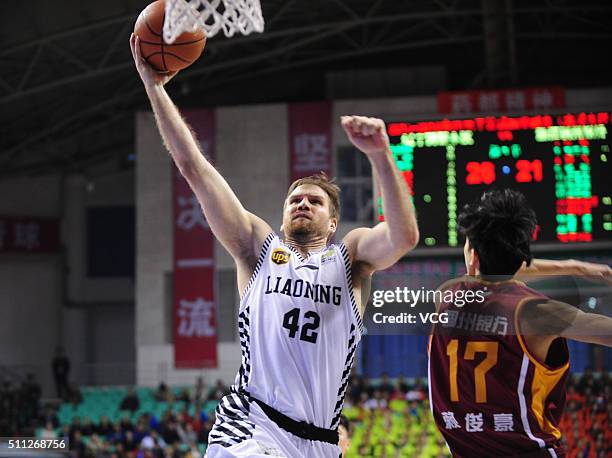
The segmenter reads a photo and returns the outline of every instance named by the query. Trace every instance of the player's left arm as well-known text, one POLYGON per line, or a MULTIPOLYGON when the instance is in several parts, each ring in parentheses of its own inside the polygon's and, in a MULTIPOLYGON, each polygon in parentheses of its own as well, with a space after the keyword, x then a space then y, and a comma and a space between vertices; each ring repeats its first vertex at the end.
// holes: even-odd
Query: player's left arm
POLYGON ((415 212, 407 186, 394 163, 384 122, 380 119, 358 116, 342 116, 341 123, 351 143, 368 157, 381 190, 383 207, 386 221, 378 224, 373 228, 359 228, 352 231, 343 239, 351 256, 351 261, 363 263, 370 272, 387 268, 395 263, 407 252, 414 248, 418 242, 419 236, 415 212))
POLYGON ((602 280, 612 285, 612 269, 607 265, 580 261, 572 259, 566 260, 557 260, 533 259, 528 267, 524 262, 517 274, 532 279, 536 277, 541 277, 553 275, 566 275, 583 276, 588 277, 593 280, 602 280))

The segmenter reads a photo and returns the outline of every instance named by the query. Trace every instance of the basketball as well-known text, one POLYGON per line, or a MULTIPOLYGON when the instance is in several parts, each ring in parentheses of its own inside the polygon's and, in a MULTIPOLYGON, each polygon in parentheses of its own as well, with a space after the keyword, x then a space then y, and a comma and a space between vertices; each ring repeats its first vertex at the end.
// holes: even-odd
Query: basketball
POLYGON ((174 43, 170 44, 165 43, 163 37, 163 27, 165 15, 165 0, 157 0, 146 7, 137 18, 134 29, 134 34, 140 38, 140 47, 143 58, 154 68, 160 72, 170 72, 180 70, 189 66, 200 56, 204 49, 206 41, 206 36, 204 30, 200 29, 194 32, 185 32, 178 36, 174 43))

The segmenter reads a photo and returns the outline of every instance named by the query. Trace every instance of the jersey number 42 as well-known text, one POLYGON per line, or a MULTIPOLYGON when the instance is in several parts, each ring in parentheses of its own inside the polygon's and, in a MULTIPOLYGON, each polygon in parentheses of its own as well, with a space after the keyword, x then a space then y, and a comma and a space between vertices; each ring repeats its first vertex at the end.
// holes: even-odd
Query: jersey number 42
POLYGON ((301 333, 300 330, 300 308, 294 308, 285 314, 283 320, 283 327, 289 330, 289 338, 295 338, 299 331, 299 338, 300 340, 312 343, 316 343, 318 335, 316 331, 319 327, 320 323, 320 317, 315 311, 308 311, 304 313, 304 321, 301 326, 301 333))

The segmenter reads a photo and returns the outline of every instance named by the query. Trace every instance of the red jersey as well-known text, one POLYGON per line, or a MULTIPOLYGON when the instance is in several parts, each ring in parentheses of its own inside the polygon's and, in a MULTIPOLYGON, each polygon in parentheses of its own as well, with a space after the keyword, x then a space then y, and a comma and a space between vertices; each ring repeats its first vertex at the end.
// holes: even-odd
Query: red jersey
POLYGON ((466 277, 449 283, 441 289, 444 299, 439 305, 438 312, 447 314, 448 322, 435 327, 430 338, 429 353, 429 374, 430 400, 433 416, 454 457, 470 458, 515 456, 534 457, 544 456, 561 457, 566 455, 559 441, 561 435, 559 425, 565 402, 565 386, 569 365, 569 353, 565 339, 559 337, 551 345, 546 362, 541 362, 531 355, 521 334, 517 318, 520 307, 528 301, 547 298, 516 280, 492 283, 466 277))

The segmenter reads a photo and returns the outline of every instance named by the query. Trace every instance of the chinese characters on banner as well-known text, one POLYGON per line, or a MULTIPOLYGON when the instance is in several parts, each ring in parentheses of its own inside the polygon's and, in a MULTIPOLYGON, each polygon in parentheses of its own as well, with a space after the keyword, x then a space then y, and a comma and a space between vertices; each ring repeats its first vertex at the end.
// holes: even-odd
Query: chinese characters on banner
POLYGON ((565 108, 565 90, 561 87, 549 87, 544 88, 505 89, 497 90, 442 92, 438 94, 438 112, 446 114, 475 113, 502 112, 560 108, 565 108))
POLYGON ((21 217, 17 218, 4 217, 0 217, 0 252, 25 253, 48 253, 60 250, 60 236, 59 221, 56 219, 48 219, 21 217))
MULTIPOLYGON (((217 335, 214 254, 214 238, 196 198, 177 168, 173 166, 174 246, 174 292, 173 296, 174 314, 174 352, 176 368, 190 368, 217 367, 217 335)), ((187 121, 193 128, 202 150, 210 160, 214 158, 214 110, 196 110, 184 113, 187 121)))
POLYGON ((331 102, 326 101, 322 102, 294 103, 288 105, 290 156, 290 182, 303 177, 323 171, 331 176, 331 146, 332 136, 331 132, 332 112, 331 102))

